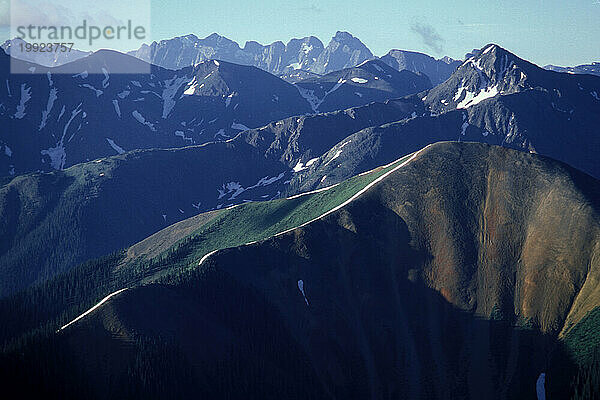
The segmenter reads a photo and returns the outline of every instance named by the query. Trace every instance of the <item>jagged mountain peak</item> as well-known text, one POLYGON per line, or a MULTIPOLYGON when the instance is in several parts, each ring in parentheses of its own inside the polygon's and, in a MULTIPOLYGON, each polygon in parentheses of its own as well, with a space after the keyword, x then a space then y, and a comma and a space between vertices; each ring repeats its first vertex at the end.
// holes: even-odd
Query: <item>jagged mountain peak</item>
POLYGON ((366 60, 371 59, 374 57, 371 51, 357 38, 346 32, 338 31, 321 54, 318 57, 315 63, 311 66, 310 71, 319 74, 324 74, 338 70, 355 66, 366 60))
MULTIPOLYGON (((538 66, 518 57, 514 54, 498 45, 493 43, 485 46, 475 55, 465 60, 459 69, 469 66, 484 74, 489 81, 496 83, 500 82, 515 71, 527 73, 536 70, 542 70, 538 66)), ((519 80, 525 81, 528 76, 519 74, 519 80)))
POLYGON ((493 77, 490 75, 506 72, 506 64, 515 64, 518 60, 523 61, 516 56, 505 49, 495 44, 488 44, 481 49, 478 53, 465 60, 459 69, 466 66, 474 66, 479 70, 486 73, 490 79, 493 77))
MULTIPOLYGON (((287 77, 291 82, 314 74, 321 75, 355 66, 375 57, 368 47, 357 37, 346 31, 337 31, 325 46, 317 36, 310 36, 290 39, 287 43, 277 41, 265 45, 253 40, 248 41, 241 47, 238 43, 216 33, 210 35, 200 40, 196 35, 192 34, 142 45, 139 49, 128 53, 150 63, 174 70, 184 68, 206 60, 215 59, 227 61, 238 64, 255 66, 276 75, 287 77)), ((399 71, 405 69, 426 74, 435 85, 446 80, 461 62, 447 58, 439 60, 422 53, 400 50, 392 50, 381 59, 391 67, 399 71)))
POLYGON ((208 45, 224 45, 222 44, 229 45, 234 45, 238 47, 239 47, 238 43, 224 36, 222 36, 216 33, 213 33, 208 36, 202 40, 203 44, 208 45))
POLYGON ((496 44, 488 44, 464 61, 446 82, 431 90, 426 99, 433 112, 441 112, 456 108, 467 108, 482 101, 500 94, 509 94, 519 92, 532 87, 538 86, 543 80, 538 72, 544 72, 541 68, 518 57, 509 51, 496 44))
POLYGON ((353 35, 346 31, 337 31, 333 38, 333 40, 342 41, 350 41, 357 40, 353 35))
POLYGON ((344 31, 337 31, 330 41, 328 47, 343 45, 348 46, 352 49, 355 49, 363 51, 371 57, 373 57, 372 53, 362 41, 356 37, 349 33, 344 31))

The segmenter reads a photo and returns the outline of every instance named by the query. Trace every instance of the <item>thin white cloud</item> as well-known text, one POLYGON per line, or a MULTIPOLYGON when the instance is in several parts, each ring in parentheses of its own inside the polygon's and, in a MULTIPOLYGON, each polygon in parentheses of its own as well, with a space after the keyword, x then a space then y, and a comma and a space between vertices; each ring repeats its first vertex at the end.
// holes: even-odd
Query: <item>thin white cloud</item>
POLYGON ((411 26, 411 30, 418 35, 426 46, 437 53, 437 54, 441 54, 443 51, 443 47, 444 39, 439 35, 434 27, 429 24, 416 22, 411 26))

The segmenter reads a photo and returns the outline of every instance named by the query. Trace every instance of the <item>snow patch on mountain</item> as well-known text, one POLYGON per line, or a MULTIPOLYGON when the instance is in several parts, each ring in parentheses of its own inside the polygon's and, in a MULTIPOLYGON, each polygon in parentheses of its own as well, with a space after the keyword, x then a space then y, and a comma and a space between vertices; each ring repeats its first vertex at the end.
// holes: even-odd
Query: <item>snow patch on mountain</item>
POLYGON ((82 84, 78 86, 82 87, 87 88, 95 92, 96 97, 100 97, 103 93, 103 91, 99 89, 98 89, 91 85, 86 83, 87 84, 82 84))
POLYGON ((156 131, 154 124, 153 124, 148 121, 136 110, 135 109, 132 113, 132 116, 140 123, 149 127, 152 131, 156 131))
POLYGON ((541 373, 538 378, 536 382, 536 388, 537 400, 546 400, 545 385, 545 373, 541 373))
POLYGON ((285 172, 283 172, 278 175, 273 177, 266 176, 262 178, 255 184, 246 188, 245 188, 238 182, 230 182, 222 185, 222 188, 217 190, 219 194, 217 199, 220 199, 230 194, 232 195, 227 200, 233 200, 242 193, 249 190, 270 185, 277 181, 281 180, 285 176, 285 172))
POLYGON ((175 76, 168 80, 164 81, 165 88, 164 88, 161 96, 163 103, 163 107, 162 118, 166 119, 169 115, 176 103, 174 99, 175 95, 188 78, 184 76, 180 77, 175 76))
MULTIPOLYGON (((477 104, 486 99, 494 97, 499 93, 497 84, 493 86, 485 88, 476 93, 466 90, 465 96, 463 100, 457 104, 456 109, 465 109, 472 106, 477 104)), ((460 89, 465 90, 465 87, 460 89)), ((460 94, 462 95, 462 90, 460 94)))
POLYGON ((314 90, 303 88, 299 86, 295 85, 295 86, 298 90, 301 96, 305 99, 306 99, 309 104, 314 112, 318 112, 318 108, 321 103, 320 99, 314 94, 314 90))
MULTIPOLYGON (((299 87, 300 86, 295 85, 302 97, 306 99, 310 105, 314 112, 318 112, 319 107, 323 103, 327 96, 339 89, 339 88, 348 81, 341 77, 334 85, 330 90, 326 91, 323 97, 319 98, 315 95, 314 90, 307 89, 299 87)), ((354 78, 360 80, 362 78, 354 78)), ((363 81, 358 83, 364 83, 363 81)))
POLYGON ((229 139, 230 137, 230 136, 226 134, 224 129, 221 128, 214 136, 214 139, 218 139, 220 137, 225 139, 229 139))
POLYGON ((16 114, 15 112, 14 117, 18 119, 22 119, 26 114, 25 111, 26 107, 26 103, 31 99, 31 87, 26 87, 28 86, 25 83, 21 84, 21 95, 20 102, 16 109, 16 114))
POLYGON ((196 77, 194 77, 188 84, 186 90, 182 93, 185 95, 193 95, 198 85, 196 77))
POLYGON ((193 143, 193 138, 189 137, 187 137, 183 131, 177 130, 179 131, 175 131, 175 136, 181 137, 183 140, 188 141, 191 143, 193 143))
POLYGON ((122 154, 125 153, 125 150, 116 144, 113 139, 107 138, 106 139, 109 144, 118 154, 122 154))
POLYGON ((313 158, 309 160, 306 164, 306 167, 309 167, 319 159, 318 156, 317 158, 313 158))
POLYGON ((226 97, 225 102, 225 106, 228 107, 231 103, 232 98, 233 98, 236 93, 234 92, 230 94, 226 97))
POLYGON ((270 178, 268 177, 270 176, 266 176, 260 179, 256 184, 245 189, 246 190, 250 190, 259 187, 271 185, 273 183, 281 179, 285 176, 285 175, 284 171, 278 175, 270 178))
POLYGON ((102 82, 102 86, 103 88, 107 88, 109 85, 109 79, 110 79, 108 71, 103 67, 101 68, 103 75, 104 73, 104 78, 102 82))
POLYGON ((300 161, 299 161, 293 169, 294 173, 297 173, 307 169, 319 159, 320 158, 312 158, 305 164, 300 161))
POLYGON ((232 182, 234 181, 227 183, 222 185, 222 188, 217 190, 219 194, 217 199, 220 199, 233 192, 233 193, 229 198, 229 200, 235 199, 238 195, 245 191, 245 190, 241 185, 239 182, 232 182))
POLYGON ((46 150, 42 150, 41 153, 43 155, 48 155, 50 159, 51 167, 58 170, 63 169, 66 159, 66 153, 61 140, 55 147, 50 148, 46 150))
POLYGON ((82 103, 81 103, 71 112, 71 116, 63 128, 63 132, 61 138, 54 147, 41 151, 41 154, 49 156, 51 165, 54 169, 59 170, 65 169, 64 168, 66 160, 66 153, 64 145, 64 140, 68 131, 68 129, 75 117, 81 113, 82 111, 81 107, 82 103))
POLYGON ((347 82, 347 80, 340 78, 332 88, 328 91, 326 93, 323 99, 328 95, 334 92, 340 88, 343 84, 347 82))
POLYGON ((88 76, 88 72, 89 71, 85 70, 80 73, 71 76, 74 78, 78 78, 86 79, 88 76))
POLYGON ((461 127, 461 135, 463 135, 463 137, 466 133, 466 131, 469 126, 469 125, 468 121, 467 121, 463 122, 463 123, 461 127))
POLYGON ((481 55, 485 54, 492 50, 492 49, 496 47, 495 45, 491 45, 482 52, 481 55))
POLYGON ((114 107, 115 111, 120 119, 121 116, 121 113, 118 101, 117 99, 113 99, 112 102, 112 103, 114 107))
POLYGON ((234 122, 233 124, 232 122, 231 128, 234 129, 244 131, 251 129, 249 128, 243 124, 234 122))
POLYGON ((53 107, 55 100, 59 97, 57 96, 58 90, 54 87, 50 89, 49 93, 49 97, 47 102, 46 109, 42 111, 42 116, 40 124, 38 130, 40 131, 46 126, 47 120, 48 117, 53 107))
POLYGON ((341 155, 343 151, 343 147, 344 147, 352 141, 353 140, 348 140, 347 142, 343 143, 333 156, 325 165, 326 166, 341 155))
POLYGON ((297 284, 298 286, 298 288, 301 293, 302 294, 307 306, 309 306, 309 303, 305 294, 304 288, 304 284, 303 280, 298 280, 297 284))

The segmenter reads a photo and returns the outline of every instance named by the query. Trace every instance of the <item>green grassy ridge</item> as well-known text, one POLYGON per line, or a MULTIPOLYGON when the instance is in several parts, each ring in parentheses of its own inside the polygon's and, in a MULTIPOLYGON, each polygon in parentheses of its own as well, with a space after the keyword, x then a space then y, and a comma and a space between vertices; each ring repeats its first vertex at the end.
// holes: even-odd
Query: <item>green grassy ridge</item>
POLYGON ((184 272, 196 269, 201 258, 212 251, 239 246, 250 242, 262 240, 310 221, 345 202, 369 184, 407 159, 409 155, 393 163, 347 180, 325 191, 301 195, 292 199, 281 199, 265 202, 253 202, 223 210, 216 216, 191 234, 176 241, 165 251, 149 260, 140 257, 125 263, 126 251, 119 251, 105 257, 90 260, 44 283, 0 300, 0 321, 7 321, 0 329, 0 348, 3 344, 6 350, 15 349, 31 340, 32 332, 39 332, 44 335, 65 324, 95 304, 110 293, 123 288, 147 284, 165 279, 175 279, 184 272), (14 315, 21 315, 15 320, 14 315))
POLYGON ((174 243, 172 247, 150 260, 136 261, 125 267, 141 268, 158 273, 146 278, 146 283, 173 271, 177 273, 189 268, 195 268, 202 257, 213 251, 230 248, 265 239, 308 222, 340 205, 378 178, 408 159, 410 154, 393 163, 376 169, 366 174, 355 176, 327 190, 295 197, 262 202, 253 202, 226 209, 188 236, 174 243))
POLYGON ((568 331, 564 338, 564 342, 575 360, 579 364, 586 364, 591 362, 594 356, 594 353, 600 351, 600 306, 593 309, 579 322, 568 331))
POLYGON ((562 341, 571 359, 574 363, 572 373, 573 375, 572 380, 563 384, 570 386, 574 394, 571 398, 573 400, 597 398, 600 388, 600 357, 600 306, 590 311, 576 324, 567 332, 562 341))

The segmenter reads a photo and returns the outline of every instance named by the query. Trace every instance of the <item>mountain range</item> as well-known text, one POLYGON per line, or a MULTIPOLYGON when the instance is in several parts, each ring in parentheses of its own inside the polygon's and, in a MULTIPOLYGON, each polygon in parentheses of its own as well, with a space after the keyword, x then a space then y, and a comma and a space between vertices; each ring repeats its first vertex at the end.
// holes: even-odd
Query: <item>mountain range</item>
POLYGON ((404 153, 415 151, 427 144, 442 140, 473 141, 494 144, 549 156, 567 163, 600 179, 600 166, 597 161, 596 149, 600 147, 600 137, 597 132, 600 121, 600 80, 597 76, 562 74, 545 70, 520 58, 496 45, 487 45, 479 56, 466 60, 448 80, 428 91, 403 99, 414 106, 412 118, 364 129, 349 136, 312 164, 310 171, 304 171, 291 185, 300 185, 302 190, 310 190, 347 178, 370 168, 392 161, 400 149, 404 153))
MULTIPOLYGON (((338 31, 326 46, 317 38, 313 36, 297 39, 292 39, 286 44, 280 41, 267 45, 262 45, 254 41, 248 41, 242 49, 236 42, 214 33, 203 39, 190 35, 155 42, 128 53, 150 63, 171 69, 177 69, 210 59, 218 59, 244 65, 252 65, 285 78, 299 71, 321 75, 356 66, 366 61, 376 58, 370 50, 357 38, 346 32, 338 31)), ((444 81, 456 68, 461 62, 445 57, 438 60, 421 53, 399 50, 392 50, 381 59, 387 64, 400 71, 407 70, 426 74, 434 84, 444 81)))
POLYGON ((564 67, 549 65, 544 66, 545 69, 551 70, 557 72, 561 72, 575 74, 585 74, 600 75, 600 62, 592 62, 594 63, 581 65, 573 67, 564 67))
POLYGON ((307 99, 315 112, 326 112, 358 106, 376 101, 382 102, 386 100, 400 98, 410 94, 418 93, 431 88, 432 84, 428 77, 422 74, 404 70, 399 71, 390 67, 381 60, 370 60, 362 63, 355 67, 347 68, 317 77, 310 77, 298 81, 294 84, 298 89, 303 97, 307 99))
POLYGON ((483 144, 443 143, 434 145, 324 191, 266 203, 255 203, 202 215, 170 227, 120 253, 91 262, 31 293, 38 299, 35 305, 16 299, 0 301, 2 314, 18 311, 22 319, 4 327, 4 334, 20 332, 30 324, 42 324, 51 329, 36 341, 21 345, 22 357, 0 363, 15 384, 32 380, 31 365, 46 376, 32 375, 41 386, 22 385, 28 393, 44 390, 51 396, 88 395, 110 398, 117 393, 130 397, 159 398, 169 393, 184 397, 196 392, 208 397, 276 397, 291 393, 295 397, 445 398, 450 386, 454 398, 518 399, 535 397, 537 377, 549 377, 545 393, 562 399, 566 388, 558 384, 579 373, 569 354, 585 358, 586 350, 574 346, 589 323, 587 316, 597 305, 598 245, 600 238, 600 182, 565 165, 533 154, 483 144), (101 287, 115 288, 90 312, 75 318, 80 307, 68 301, 74 296, 89 305, 101 287), (79 385, 68 385, 75 376, 79 385))
POLYGON ((492 43, 470 53, 463 62, 394 50, 379 60, 355 37, 339 31, 326 48, 315 36, 266 46, 250 41, 244 47, 216 34, 201 40, 192 35, 154 43, 128 55, 104 50, 55 67, 19 60, 21 75, 10 74, 10 58, 0 51, 0 122, 9 129, 0 133, 0 380, 8 392, 18 388, 23 396, 51 398, 364 398, 451 399, 592 398, 600 391, 600 253, 600 168, 596 155, 600 145, 600 76, 545 70, 492 43), (149 73, 123 74, 122 66, 149 73))
POLYGON ((258 68, 212 60, 174 71, 148 64, 133 57, 112 51, 104 50, 65 65, 49 68, 25 62, 18 69, 32 73, 11 75, 9 56, 0 53, 0 78, 7 85, 0 93, 0 121, 11 129, 5 133, 21 131, 21 136, 0 135, 0 144, 4 151, 0 158, 0 177, 36 171, 49 171, 134 149, 153 148, 174 148, 220 140, 229 140, 242 131, 295 115, 338 110, 416 93, 432 87, 427 77, 407 71, 399 72, 376 60, 362 65, 326 75, 302 80, 291 84, 258 68), (122 73, 123 70, 148 72, 122 73))
POLYGON ((345 68, 355 66, 364 61, 373 58, 371 51, 359 40, 346 32, 337 32, 326 48, 318 38, 312 36, 299 39, 292 39, 286 45, 280 41, 265 46, 253 41, 248 41, 242 49, 236 42, 214 33, 203 39, 190 35, 152 43, 128 53, 149 62, 169 69, 177 69, 210 59, 218 59, 244 65, 252 65, 274 74, 281 74, 300 69, 319 74, 323 74, 345 68))
POLYGON ((0 274, 7 276, 0 284, 0 294, 11 292, 64 271, 90 258, 100 256, 127 246, 169 225, 203 211, 223 208, 249 201, 257 201, 275 198, 285 192, 295 190, 290 185, 294 175, 306 170, 321 156, 352 132, 371 126, 410 117, 415 107, 402 101, 375 103, 346 111, 290 118, 260 128, 243 132, 231 140, 169 150, 138 150, 79 164, 63 170, 17 176, 0 189, 0 235, 3 246, 0 256, 0 274), (51 236, 53 240, 39 240, 51 236))
MULTIPOLYGON (((593 132, 600 122, 599 102, 592 93, 600 93, 600 78, 554 73, 535 66, 494 45, 490 45, 477 57, 465 62, 446 83, 417 95, 384 103, 373 103, 337 112, 290 118, 273 122, 261 128, 246 130, 229 140, 170 151, 160 150, 138 151, 115 157, 103 157, 51 175, 25 175, 14 179, 0 190, 0 215, 3 219, 5 251, 0 257, 0 269, 14 269, 16 260, 23 260, 26 254, 38 268, 34 271, 22 265, 21 272, 13 271, 4 282, 4 290, 9 292, 68 269, 81 262, 125 247, 167 225, 203 211, 300 193, 330 186, 441 140, 478 141, 544 154, 568 163, 600 178, 595 156, 598 138, 593 132), (60 257, 51 256, 45 243, 36 238, 55 233, 59 242, 65 245, 60 257), (93 229, 85 228, 100 216, 126 224, 130 229, 122 229, 119 224, 102 224, 93 229), (566 149, 563 131, 569 131, 571 144, 566 149), (123 204, 118 200, 124 196, 136 200, 123 204), (79 231, 77 243, 68 238, 79 231), (46 222, 40 225, 33 222, 41 219, 46 222), (51 191, 38 189, 50 185, 51 191), (66 223, 64 213, 72 216, 66 223)), ((339 72, 344 75, 385 68, 373 60, 354 70, 339 72)))

